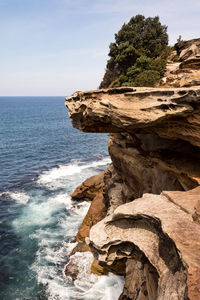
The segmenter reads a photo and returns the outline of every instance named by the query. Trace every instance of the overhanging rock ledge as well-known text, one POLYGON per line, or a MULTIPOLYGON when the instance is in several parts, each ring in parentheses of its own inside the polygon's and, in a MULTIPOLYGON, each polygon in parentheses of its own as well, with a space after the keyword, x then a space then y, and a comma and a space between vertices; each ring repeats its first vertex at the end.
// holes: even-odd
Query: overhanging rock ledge
POLYGON ((89 245, 98 263, 105 269, 120 274, 125 274, 125 283, 123 292, 120 298, 124 300, 133 299, 143 300, 166 299, 200 299, 200 150, 200 86, 186 88, 143 88, 125 87, 81 92, 77 92, 65 100, 74 127, 85 132, 95 132, 110 133, 108 148, 112 163, 104 173, 101 193, 104 205, 104 213, 96 225, 90 226, 89 245))

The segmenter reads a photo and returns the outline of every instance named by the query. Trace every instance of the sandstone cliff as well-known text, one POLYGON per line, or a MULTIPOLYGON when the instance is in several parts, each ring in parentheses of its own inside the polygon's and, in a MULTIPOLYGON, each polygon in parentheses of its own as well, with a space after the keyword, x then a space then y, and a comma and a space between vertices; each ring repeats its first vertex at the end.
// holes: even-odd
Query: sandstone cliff
POLYGON ((176 87, 188 87, 198 85, 200 85, 200 39, 191 40, 183 42, 184 41, 175 44, 175 49, 171 54, 168 59, 166 70, 165 74, 161 81, 161 86, 176 87))
POLYGON ((123 292, 119 299, 135 299, 170 299, 200 299, 200 147, 200 86, 186 88, 136 88, 128 87, 82 92, 78 92, 65 100, 74 127, 86 132, 105 132, 110 133, 109 152, 112 162, 109 168, 100 175, 101 180, 93 178, 90 183, 86 182, 73 194, 74 198, 86 197, 94 200, 77 236, 79 242, 89 244, 96 260, 92 268, 101 273, 111 271, 125 276, 125 283, 123 292))

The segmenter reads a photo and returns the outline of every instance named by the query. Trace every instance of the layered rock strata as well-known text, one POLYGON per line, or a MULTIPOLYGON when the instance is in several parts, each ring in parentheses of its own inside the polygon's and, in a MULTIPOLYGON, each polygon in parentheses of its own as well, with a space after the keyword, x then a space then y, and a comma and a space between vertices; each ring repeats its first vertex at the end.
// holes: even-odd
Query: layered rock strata
MULTIPOLYGON (((200 252, 200 228, 199 223, 196 223, 190 214, 184 210, 184 205, 179 206, 172 203, 164 193, 160 195, 144 194, 143 197, 126 204, 120 206, 109 216, 104 219, 93 227, 90 232, 90 244, 96 256, 102 265, 112 265, 114 261, 127 258, 126 264, 126 268, 131 265, 131 273, 130 278, 126 278, 124 290, 125 299, 157 299, 189 299, 199 299, 200 287, 200 260, 199 256, 200 252)), ((199 198, 200 192, 200 188, 196 188, 194 192, 199 198)), ((183 195, 184 198, 190 195, 183 195)), ((172 200, 174 198, 171 194, 172 200)))
POLYGON ((200 39, 195 39, 187 41, 182 41, 174 45, 175 50, 172 52, 168 58, 166 69, 164 76, 161 81, 161 85, 175 87, 189 87, 197 85, 200 85, 200 39))
POLYGON ((108 271, 114 271, 119 274, 125 274, 125 287, 120 299, 200 299, 200 223, 200 192, 199 188, 200 172, 200 88, 167 88, 163 89, 123 87, 119 88, 82 92, 78 92, 65 100, 74 127, 80 130, 88 132, 110 132, 109 153, 113 163, 104 174, 101 193, 105 217, 90 229, 89 239, 85 234, 84 239, 90 247, 98 263, 108 271))
MULTIPOLYGON (((74 262, 73 256, 78 252, 86 252, 91 251, 89 247, 85 242, 85 240, 89 235, 91 227, 101 220, 106 216, 107 208, 103 201, 104 199, 103 195, 104 179, 105 172, 102 172, 99 174, 91 177, 86 180, 79 186, 75 190, 71 195, 72 201, 91 201, 90 207, 81 225, 75 238, 75 240, 77 243, 70 255, 70 259, 69 263, 65 266, 65 274, 71 277, 74 281, 78 275, 78 266, 74 262)), ((108 272, 105 267, 101 267, 95 259, 91 267, 91 271, 99 275, 102 274, 107 274, 108 272)))

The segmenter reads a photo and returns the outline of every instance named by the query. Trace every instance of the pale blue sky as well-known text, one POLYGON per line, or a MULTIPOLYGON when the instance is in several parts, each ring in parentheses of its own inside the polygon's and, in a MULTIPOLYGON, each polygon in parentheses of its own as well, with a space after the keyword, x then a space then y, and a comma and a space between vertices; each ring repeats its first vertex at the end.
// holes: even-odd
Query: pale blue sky
POLYGON ((72 0, 0 0, 0 96, 13 95, 68 95, 77 90, 84 90, 97 88, 102 78, 106 65, 109 43, 114 41, 114 35, 121 27, 124 22, 128 22, 131 17, 141 13, 146 17, 159 15, 161 23, 168 26, 169 41, 171 45, 175 43, 180 34, 184 40, 200 37, 200 0, 173 0, 169 1, 157 0, 72 0))

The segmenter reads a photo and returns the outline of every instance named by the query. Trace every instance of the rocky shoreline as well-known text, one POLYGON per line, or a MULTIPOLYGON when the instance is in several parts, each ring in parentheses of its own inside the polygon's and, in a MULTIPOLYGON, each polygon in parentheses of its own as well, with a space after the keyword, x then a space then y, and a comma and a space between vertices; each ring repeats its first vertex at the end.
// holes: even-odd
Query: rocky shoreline
MULTIPOLYGON (((85 181, 72 195, 73 200, 85 199, 92 202, 89 210, 76 236, 77 246, 72 252, 81 251, 92 251, 95 259, 90 270, 98 275, 110 272, 125 276, 124 290, 120 297, 121 300, 136 299, 140 300, 145 299, 151 300, 158 299, 200 299, 200 145, 200 86, 185 87, 145 88, 125 87, 82 92, 77 92, 65 100, 74 127, 85 132, 105 132, 110 134, 108 148, 112 163, 106 171, 85 181)), ((200 68, 199 53, 200 49, 195 39, 195 48, 193 43, 185 44, 178 56, 185 62, 184 72, 189 66, 197 71, 197 77, 200 68), (186 48, 191 55, 186 55, 186 48), (186 62, 191 58, 192 64, 186 62)), ((70 264, 66 269, 66 273, 70 274, 70 264)))

